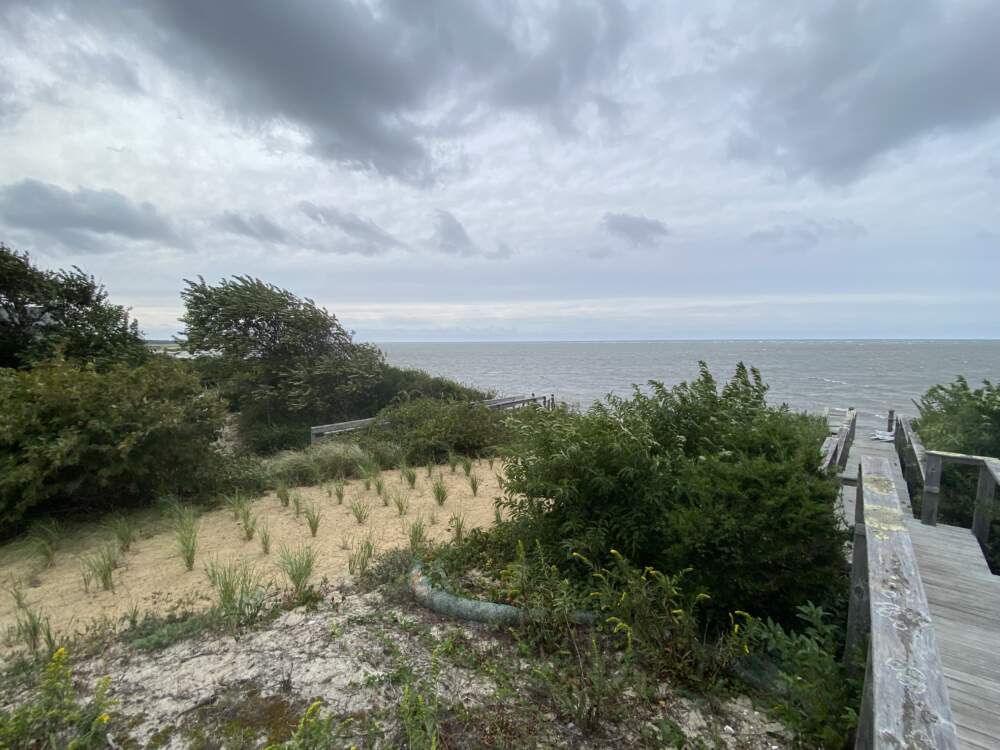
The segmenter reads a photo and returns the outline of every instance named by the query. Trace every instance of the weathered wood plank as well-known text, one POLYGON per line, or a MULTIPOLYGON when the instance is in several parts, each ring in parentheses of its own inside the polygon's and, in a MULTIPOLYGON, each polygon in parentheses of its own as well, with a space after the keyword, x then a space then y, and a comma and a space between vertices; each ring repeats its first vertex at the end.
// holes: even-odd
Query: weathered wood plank
POLYGON ((984 462, 980 467, 972 527, 972 532, 982 545, 986 545, 994 512, 994 498, 996 483, 988 465, 984 462))
POLYGON ((861 717, 857 746, 881 748, 959 748, 926 596, 894 483, 892 469, 887 458, 862 456, 859 501, 864 521, 867 553, 871 632, 870 641, 870 664, 866 680, 871 682, 871 713, 861 717))
POLYGON ((921 521, 927 525, 936 525, 940 490, 940 482, 943 464, 943 458, 939 455, 928 452, 926 459, 921 516, 921 521))

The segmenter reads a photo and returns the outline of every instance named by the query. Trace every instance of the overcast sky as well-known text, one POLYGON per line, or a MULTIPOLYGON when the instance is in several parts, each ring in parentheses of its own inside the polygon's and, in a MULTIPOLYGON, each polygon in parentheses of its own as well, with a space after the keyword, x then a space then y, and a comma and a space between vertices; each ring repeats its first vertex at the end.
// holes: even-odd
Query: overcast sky
POLYGON ((995 0, 806 2, 572 2, 172 0, 127 3, 0 0, 0 237, 48 267, 79 265, 106 283, 114 301, 131 306, 148 337, 176 334, 182 279, 248 273, 313 298, 368 340, 845 337, 1000 337, 1000 3, 995 0))

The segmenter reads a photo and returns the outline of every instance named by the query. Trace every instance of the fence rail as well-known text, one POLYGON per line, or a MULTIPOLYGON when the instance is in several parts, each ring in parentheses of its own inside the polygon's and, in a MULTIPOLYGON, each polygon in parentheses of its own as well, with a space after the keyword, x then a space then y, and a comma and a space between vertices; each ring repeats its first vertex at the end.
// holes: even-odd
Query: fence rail
POLYGON ((856 409, 846 409, 841 420, 834 424, 830 424, 831 416, 835 419, 841 415, 839 413, 831 415, 831 410, 827 410, 828 425, 832 432, 825 440, 821 449, 823 456, 821 469, 825 471, 843 471, 846 466, 851 446, 854 440, 856 430, 857 414, 856 409))
MULTIPOLYGON (((490 409, 497 410, 514 409, 534 404, 546 409, 555 409, 556 401, 554 394, 538 396, 532 394, 528 396, 520 396, 496 398, 475 402, 490 409)), ((368 427, 376 422, 376 417, 315 426, 310 428, 312 442, 328 436, 354 431, 368 427)), ((383 420, 379 426, 387 426, 389 421, 383 420)))
POLYGON ((925 449, 915 432, 909 419, 898 418, 894 437, 907 480, 915 484, 918 479, 923 488, 921 511, 921 522, 928 525, 936 525, 940 502, 941 482, 944 466, 948 463, 980 467, 971 530, 982 545, 986 545, 995 511, 996 488, 1000 483, 1000 459, 989 457, 925 449))
POLYGON ((924 586, 918 569, 914 549, 904 519, 904 508, 893 481, 890 463, 886 458, 864 455, 858 470, 851 590, 845 658, 849 658, 868 635, 868 645, 862 704, 855 748, 932 748, 948 750, 959 746, 924 586))

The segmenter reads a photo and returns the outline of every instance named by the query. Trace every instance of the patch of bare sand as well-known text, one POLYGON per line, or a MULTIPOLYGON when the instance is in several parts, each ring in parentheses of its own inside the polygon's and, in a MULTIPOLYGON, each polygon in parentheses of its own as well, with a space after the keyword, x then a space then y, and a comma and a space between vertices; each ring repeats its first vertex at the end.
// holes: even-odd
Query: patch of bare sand
MULTIPOLYGON (((208 609, 212 602, 212 592, 202 568, 211 559, 250 561, 279 587, 288 585, 276 565, 280 546, 312 545, 317 554, 313 582, 325 577, 332 581, 348 576, 349 543, 372 530, 377 538, 379 550, 408 546, 408 525, 422 517, 430 540, 444 541, 450 538, 449 521, 454 514, 463 516, 466 529, 490 526, 494 520, 494 498, 500 494, 497 476, 485 461, 475 462, 473 472, 482 481, 475 498, 462 468, 437 467, 432 479, 420 468, 414 490, 409 488, 397 470, 383 471, 386 494, 397 491, 409 499, 409 510, 402 517, 389 499, 386 506, 373 489, 367 491, 360 480, 347 481, 343 505, 323 486, 294 488, 306 503, 314 503, 322 513, 316 538, 312 538, 304 514, 296 516, 293 507, 283 508, 272 492, 252 503, 259 523, 267 523, 271 537, 271 554, 263 554, 257 537, 246 542, 241 528, 227 508, 208 511, 199 517, 198 551, 194 569, 187 572, 177 550, 176 540, 170 523, 152 513, 137 514, 141 537, 124 557, 126 566, 114 572, 115 591, 104 591, 93 585, 85 592, 81 572, 82 559, 114 539, 100 524, 72 528, 50 567, 43 570, 21 542, 12 543, 0 548, 0 578, 23 581, 27 606, 48 615, 54 632, 67 635, 83 631, 95 622, 119 621, 131 612, 165 614, 175 611, 208 609), (449 489, 447 501, 439 508, 432 495, 432 481, 440 474, 449 489), (372 513, 365 524, 359 526, 349 506, 354 499, 369 504, 372 513)), ((12 596, 0 596, 0 633, 9 634, 17 618, 12 596)), ((2 647, 9 651, 11 645, 9 637, 2 647)))

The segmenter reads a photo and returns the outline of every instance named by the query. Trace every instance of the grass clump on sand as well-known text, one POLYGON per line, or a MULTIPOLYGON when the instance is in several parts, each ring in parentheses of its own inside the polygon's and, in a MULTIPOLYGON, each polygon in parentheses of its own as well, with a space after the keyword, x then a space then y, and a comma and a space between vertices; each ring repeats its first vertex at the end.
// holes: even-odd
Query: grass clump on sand
POLYGON ((216 559, 205 564, 205 573, 217 597, 216 608, 222 619, 233 629, 252 625, 260 619, 266 609, 268 586, 264 583, 261 575, 253 565, 245 561, 223 563, 216 559))
POLYGON ((377 547, 374 534, 370 531, 358 539, 354 540, 351 546, 351 552, 348 559, 348 570, 350 575, 355 576, 363 575, 367 570, 371 562, 375 555, 377 547))
POLYGON ((270 550, 271 539, 269 527, 266 521, 261 521, 258 527, 257 532, 258 540, 262 550, 265 555, 269 554, 270 550))
POLYGON ((478 492, 480 485, 480 480, 477 474, 469 474, 468 479, 469 485, 472 492, 473 496, 478 496, 478 492))
POLYGON ((462 542, 465 537, 465 517, 461 514, 453 514, 450 519, 449 528, 452 533, 452 539, 457 544, 462 542))
POLYGON ((417 478, 417 471, 411 467, 405 466, 400 469, 401 476, 410 489, 415 489, 417 478))
POLYGON ((105 525, 117 540, 119 551, 126 554, 138 537, 138 527, 132 519, 120 512, 115 512, 108 520, 105 525))
POLYGON ((28 534, 27 543, 46 569, 52 566, 58 546, 65 535, 65 530, 61 523, 52 519, 37 522, 33 524, 28 534))
POLYGON ((350 506, 350 510, 359 525, 364 525, 369 517, 371 512, 371 506, 366 502, 360 499, 351 500, 350 506))
POLYGON ((442 477, 439 476, 433 483, 432 488, 432 493, 435 501, 438 506, 443 506, 447 499, 449 494, 447 486, 442 477))
POLYGON ((316 552, 312 547, 304 546, 293 549, 283 546, 280 551, 277 566, 287 577, 292 587, 293 594, 296 599, 301 599, 307 588, 309 580, 312 574, 316 558, 316 552))
POLYGON ((252 507, 248 501, 240 506, 238 514, 240 524, 244 537, 245 541, 251 541, 255 534, 258 523, 258 517, 252 511, 252 507))
POLYGON ((397 510, 399 516, 403 516, 407 514, 410 506, 410 501, 408 496, 404 492, 398 491, 391 491, 391 499, 394 506, 397 510))
POLYGON ((333 484, 333 489, 338 505, 342 505, 344 501, 345 489, 345 485, 343 480, 338 480, 333 484))
POLYGON ((178 551, 187 571, 193 570, 198 543, 198 525, 195 512, 190 506, 179 506, 176 513, 174 524, 175 537, 178 551))
POLYGON ((314 503, 310 503, 305 506, 304 511, 309 529, 312 537, 316 537, 321 517, 321 512, 314 503))
POLYGON ((103 590, 114 591, 113 571, 121 566, 118 547, 112 544, 106 544, 96 552, 83 558, 81 568, 85 591, 89 591, 89 587, 92 582, 98 583, 103 590))

